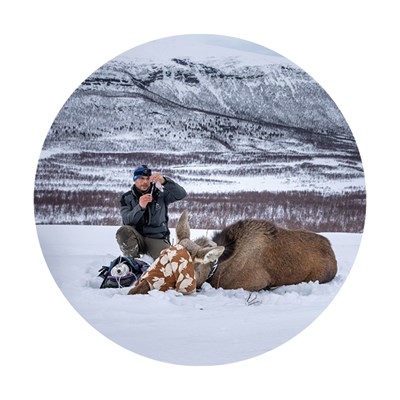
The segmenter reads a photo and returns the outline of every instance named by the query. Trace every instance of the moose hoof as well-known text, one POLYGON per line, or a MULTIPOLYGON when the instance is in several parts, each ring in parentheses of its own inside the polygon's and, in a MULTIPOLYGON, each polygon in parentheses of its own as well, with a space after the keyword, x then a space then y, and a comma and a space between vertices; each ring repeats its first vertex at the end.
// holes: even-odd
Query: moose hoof
POLYGON ((128 295, 143 294, 147 294, 150 290, 151 289, 150 286, 146 280, 143 280, 136 286, 131 289, 128 293, 128 295))

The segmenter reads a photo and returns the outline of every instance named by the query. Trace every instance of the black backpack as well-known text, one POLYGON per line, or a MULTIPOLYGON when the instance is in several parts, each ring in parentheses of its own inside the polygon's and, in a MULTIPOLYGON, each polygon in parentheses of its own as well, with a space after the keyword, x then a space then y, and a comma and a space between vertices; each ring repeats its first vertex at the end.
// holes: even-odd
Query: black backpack
POLYGON ((100 288, 119 288, 131 286, 141 275, 145 271, 151 266, 142 260, 136 258, 132 260, 124 256, 120 256, 113 260, 112 260, 109 266, 103 266, 99 271, 98 277, 103 278, 100 288))

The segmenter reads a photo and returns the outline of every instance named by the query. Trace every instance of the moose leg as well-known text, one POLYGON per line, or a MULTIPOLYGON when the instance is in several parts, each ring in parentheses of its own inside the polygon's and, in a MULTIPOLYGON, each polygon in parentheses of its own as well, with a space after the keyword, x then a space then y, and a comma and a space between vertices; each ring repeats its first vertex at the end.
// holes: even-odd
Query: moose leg
POLYGON ((221 287, 225 289, 237 289, 242 288, 249 291, 257 291, 265 288, 271 286, 272 280, 270 275, 266 269, 260 268, 255 268, 257 261, 261 258, 249 259, 244 260, 240 257, 236 256, 231 258, 226 262, 222 262, 213 276, 210 282, 211 286, 217 288, 221 287))
POLYGON ((142 280, 139 284, 133 287, 128 293, 128 295, 143 294, 147 294, 150 290, 151 289, 149 284, 146 280, 142 280))

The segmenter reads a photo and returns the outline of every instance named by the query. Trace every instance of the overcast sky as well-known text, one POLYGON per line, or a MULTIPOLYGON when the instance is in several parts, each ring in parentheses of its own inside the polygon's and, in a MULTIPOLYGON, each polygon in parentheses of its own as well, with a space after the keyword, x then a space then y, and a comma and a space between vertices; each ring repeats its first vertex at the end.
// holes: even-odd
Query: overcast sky
POLYGON ((267 48, 252 42, 232 37, 219 35, 212 35, 195 34, 191 35, 182 35, 167 37, 142 44, 127 51, 116 58, 128 58, 132 60, 147 59, 162 61, 169 60, 174 57, 188 57, 202 59, 209 57, 219 58, 234 57, 239 57, 245 60, 251 64, 254 63, 261 64, 271 62, 284 63, 290 61, 277 53, 267 48))

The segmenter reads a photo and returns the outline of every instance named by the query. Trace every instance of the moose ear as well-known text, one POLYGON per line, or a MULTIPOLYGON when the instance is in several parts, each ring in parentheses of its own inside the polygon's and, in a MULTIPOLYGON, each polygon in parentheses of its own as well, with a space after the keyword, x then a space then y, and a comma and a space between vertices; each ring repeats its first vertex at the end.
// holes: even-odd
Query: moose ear
POLYGON ((202 264, 206 264, 211 262, 215 262, 221 256, 225 249, 225 247, 223 246, 218 246, 210 249, 204 256, 204 257, 201 262, 202 264))
POLYGON ((176 234, 178 241, 178 242, 184 239, 190 239, 190 227, 188 221, 188 211, 184 210, 181 215, 178 221, 176 228, 176 234))

